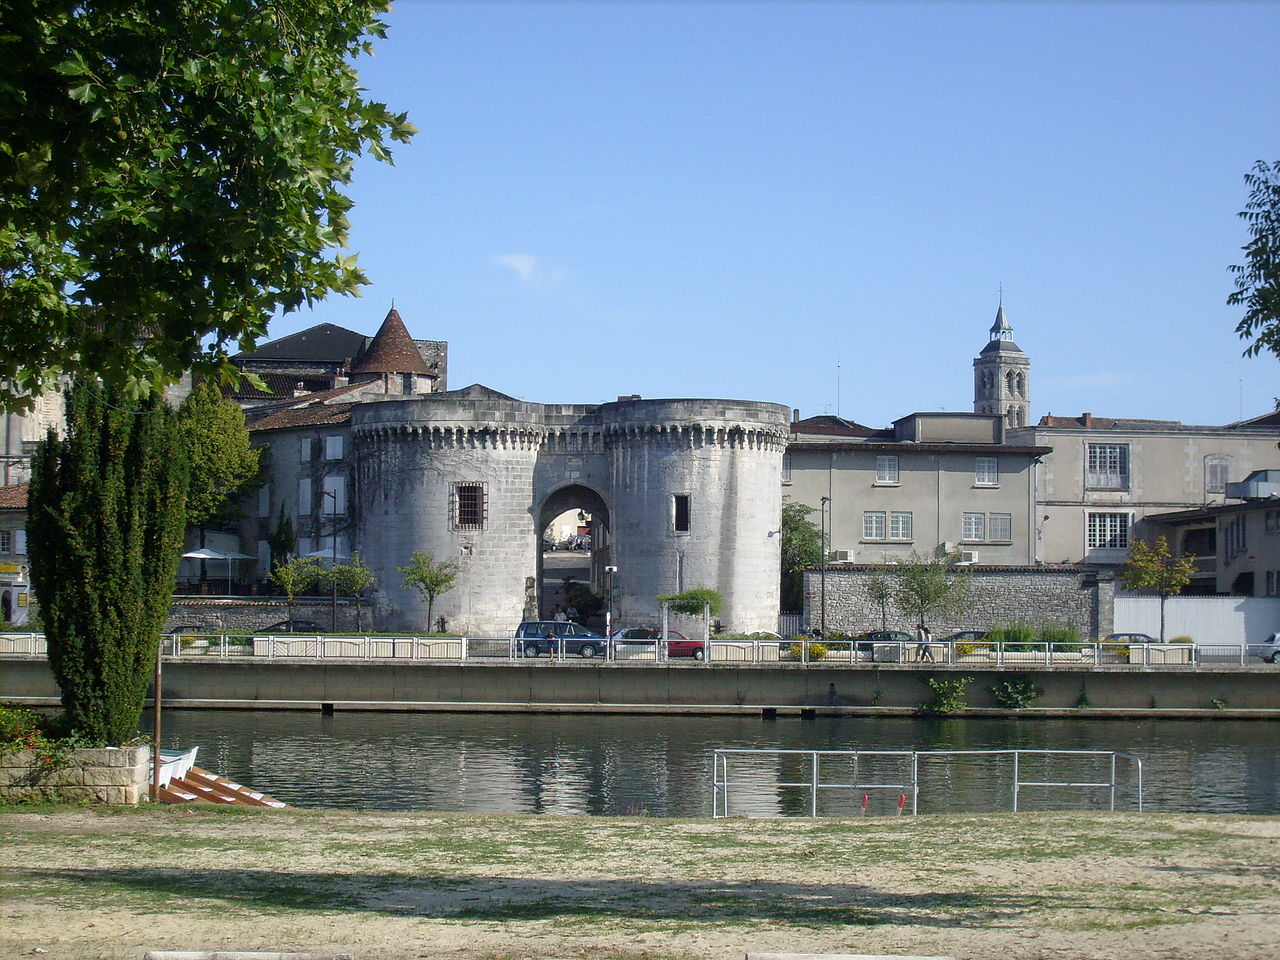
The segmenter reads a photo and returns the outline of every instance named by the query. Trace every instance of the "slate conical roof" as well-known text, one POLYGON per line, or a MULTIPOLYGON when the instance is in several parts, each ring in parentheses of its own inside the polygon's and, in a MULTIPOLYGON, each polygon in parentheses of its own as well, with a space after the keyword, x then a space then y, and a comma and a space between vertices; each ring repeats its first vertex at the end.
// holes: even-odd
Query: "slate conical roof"
POLYGON ((999 305, 995 321, 990 330, 990 341, 979 355, 984 356, 996 353, 1023 353, 1013 340, 1012 326, 1007 322, 1002 301, 999 305))
POLYGON ((392 307, 367 350, 350 372, 354 375, 392 373, 410 373, 427 375, 431 372, 404 324, 396 309, 392 307))

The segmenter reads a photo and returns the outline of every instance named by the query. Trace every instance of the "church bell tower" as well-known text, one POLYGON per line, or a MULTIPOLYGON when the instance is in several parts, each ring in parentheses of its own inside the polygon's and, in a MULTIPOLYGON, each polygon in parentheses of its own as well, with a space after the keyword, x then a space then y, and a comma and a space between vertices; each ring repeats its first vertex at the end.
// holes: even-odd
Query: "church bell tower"
POLYGON ((1001 299, 994 324, 990 330, 990 340, 974 361, 974 412, 1004 416, 1006 427, 1027 426, 1030 415, 1030 360, 1012 340, 1012 329, 1007 320, 1001 299))

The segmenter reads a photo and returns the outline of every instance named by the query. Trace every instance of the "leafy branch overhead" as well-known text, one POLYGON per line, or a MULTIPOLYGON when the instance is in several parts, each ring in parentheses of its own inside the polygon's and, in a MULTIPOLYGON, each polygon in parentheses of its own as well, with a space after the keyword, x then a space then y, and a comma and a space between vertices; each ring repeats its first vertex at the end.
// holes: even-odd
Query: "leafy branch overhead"
POLYGON ((1239 215, 1249 227, 1250 241, 1242 248, 1246 256, 1246 263, 1229 267, 1236 280, 1236 290, 1228 298, 1228 305, 1245 307, 1245 313, 1236 329, 1241 339, 1252 340, 1245 355, 1257 355, 1265 350, 1280 357, 1280 162, 1270 163, 1258 161, 1245 179, 1251 191, 1246 207, 1239 215))
POLYGON ((7 5, 0 40, 0 310, 7 322, 0 354, 0 406, 21 407, 57 373, 89 374, 132 397, 153 391, 190 368, 228 380, 234 376, 228 353, 251 348, 271 317, 337 293, 354 294, 366 280, 347 247, 350 184, 356 159, 365 153, 389 162, 388 141, 408 142, 415 130, 405 116, 362 97, 354 62, 371 51, 369 37, 384 37, 382 0, 180 0, 156 5, 135 0, 88 4, 59 0, 15 0, 7 5))

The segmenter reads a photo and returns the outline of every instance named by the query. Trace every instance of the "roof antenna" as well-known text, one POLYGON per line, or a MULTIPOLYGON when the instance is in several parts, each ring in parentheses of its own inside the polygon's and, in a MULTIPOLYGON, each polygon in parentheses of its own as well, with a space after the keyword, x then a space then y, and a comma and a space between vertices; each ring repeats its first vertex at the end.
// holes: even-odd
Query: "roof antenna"
POLYGON ((840 416, 841 382, 841 364, 838 359, 836 364, 837 382, 836 405, 836 415, 838 419, 840 416))

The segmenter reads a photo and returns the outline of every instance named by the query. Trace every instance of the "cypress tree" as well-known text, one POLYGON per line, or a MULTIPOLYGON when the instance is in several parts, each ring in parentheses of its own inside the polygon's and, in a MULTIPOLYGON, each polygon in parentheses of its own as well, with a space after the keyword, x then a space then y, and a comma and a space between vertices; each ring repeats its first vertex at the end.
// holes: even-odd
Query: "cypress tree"
POLYGON ((162 400, 150 399, 136 406, 94 383, 76 383, 68 393, 66 435, 60 439, 51 430, 34 456, 29 515, 29 546, 32 580, 45 628, 50 663, 60 688, 67 724, 92 745, 120 745, 135 737, 173 589, 184 536, 187 460, 174 413, 162 400))

